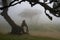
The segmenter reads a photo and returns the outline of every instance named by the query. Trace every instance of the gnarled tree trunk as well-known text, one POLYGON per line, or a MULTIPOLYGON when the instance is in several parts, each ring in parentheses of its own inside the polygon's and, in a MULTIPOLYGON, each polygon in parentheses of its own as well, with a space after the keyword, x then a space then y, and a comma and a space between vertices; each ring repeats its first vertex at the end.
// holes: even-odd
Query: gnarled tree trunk
MULTIPOLYGON (((11 25, 12 29, 11 33, 14 34, 20 34, 21 32, 21 27, 15 24, 15 23, 9 16, 7 12, 8 10, 8 8, 5 8, 1 14, 7 22, 11 25)), ((2 2, 3 6, 7 6, 8 5, 7 0, 2 0, 2 2)))

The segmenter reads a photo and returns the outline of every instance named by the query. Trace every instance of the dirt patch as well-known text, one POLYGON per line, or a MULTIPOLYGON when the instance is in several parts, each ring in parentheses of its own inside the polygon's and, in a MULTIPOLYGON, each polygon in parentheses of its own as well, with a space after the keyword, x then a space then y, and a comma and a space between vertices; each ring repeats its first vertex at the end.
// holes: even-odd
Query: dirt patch
POLYGON ((30 32, 30 35, 35 36, 46 37, 57 38, 59 38, 60 40, 60 32, 30 32))

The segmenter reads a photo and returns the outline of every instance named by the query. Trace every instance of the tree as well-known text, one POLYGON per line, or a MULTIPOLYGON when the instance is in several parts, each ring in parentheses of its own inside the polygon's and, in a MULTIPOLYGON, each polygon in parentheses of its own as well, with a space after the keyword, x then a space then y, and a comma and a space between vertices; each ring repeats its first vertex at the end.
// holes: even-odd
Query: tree
MULTIPOLYGON (((1 14, 7 22, 11 25, 12 29, 11 34, 21 34, 21 31, 23 34, 21 27, 16 24, 15 23, 9 16, 7 12, 8 10, 8 8, 4 8, 2 13, 1 14)), ((3 6, 8 6, 7 0, 2 0, 3 6)))
MULTIPOLYGON (((39 4, 43 7, 44 7, 46 16, 51 20, 52 20, 52 18, 48 13, 47 15, 46 10, 50 10, 48 11, 53 15, 57 17, 60 17, 60 10, 55 10, 57 9, 52 8, 49 6, 44 2, 44 3, 38 1, 40 0, 20 0, 22 1, 15 0, 13 1, 8 5, 6 0, 2 0, 3 4, 3 8, 2 6, 0 9, 4 11, 0 14, 5 18, 5 20, 11 25, 12 29, 12 32, 10 33, 17 34, 21 33, 22 29, 21 31, 21 27, 16 24, 15 23, 9 16, 7 12, 9 7, 13 6, 17 4, 21 4, 19 3, 27 1, 31 4, 32 8, 35 4, 39 4), (14 1, 19 1, 17 3, 13 4, 12 3, 16 2, 14 1), (34 4, 32 4, 33 2, 34 4)), ((53 0, 52 2, 54 2, 53 0)))

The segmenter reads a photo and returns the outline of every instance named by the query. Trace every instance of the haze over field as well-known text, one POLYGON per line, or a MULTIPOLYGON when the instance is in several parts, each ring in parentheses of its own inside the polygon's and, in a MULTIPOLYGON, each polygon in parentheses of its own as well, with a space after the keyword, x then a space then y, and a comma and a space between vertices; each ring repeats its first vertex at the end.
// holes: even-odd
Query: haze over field
MULTIPOLYGON (((8 10, 8 14, 14 21, 18 25, 21 25, 23 19, 24 20, 25 19, 29 27, 29 29, 30 31, 40 31, 40 32, 60 32, 60 18, 56 18, 56 17, 50 14, 53 17, 53 20, 52 21, 48 19, 48 17, 44 14, 44 8, 41 5, 38 4, 33 7, 32 8, 28 2, 22 2, 21 4, 18 4, 14 6, 9 8, 9 10, 8 10), (21 16, 22 15, 22 16, 21 16)), ((7 21, 0 15, 0 33, 8 33, 11 32, 11 26, 7 23, 7 21)), ((52 7, 53 2, 52 4, 49 4, 52 7)), ((50 13, 47 11, 47 13, 50 13)), ((0 11, 1 11, 1 10, 0 11)), ((1 13, 1 12, 0 12, 1 13)))

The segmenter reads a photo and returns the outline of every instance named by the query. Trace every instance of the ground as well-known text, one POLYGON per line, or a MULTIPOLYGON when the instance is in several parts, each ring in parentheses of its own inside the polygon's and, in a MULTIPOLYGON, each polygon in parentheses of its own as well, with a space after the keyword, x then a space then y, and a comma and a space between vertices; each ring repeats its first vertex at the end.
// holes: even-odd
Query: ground
POLYGON ((55 38, 60 39, 60 32, 37 32, 39 31, 35 32, 37 31, 29 33, 34 36, 42 37, 46 37, 55 38))
POLYGON ((0 40, 60 40, 60 39, 57 38, 45 37, 38 35, 40 36, 33 36, 36 34, 33 35, 29 34, 19 35, 15 35, 9 34, 11 35, 0 35, 0 40))

